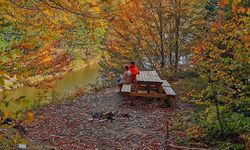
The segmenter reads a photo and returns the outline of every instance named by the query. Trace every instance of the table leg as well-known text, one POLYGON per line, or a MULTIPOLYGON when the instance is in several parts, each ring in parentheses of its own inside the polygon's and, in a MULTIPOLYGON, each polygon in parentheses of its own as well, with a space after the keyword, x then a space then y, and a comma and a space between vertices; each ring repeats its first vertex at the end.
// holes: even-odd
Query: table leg
POLYGON ((136 84, 135 87, 135 88, 134 92, 138 92, 138 90, 141 85, 140 84, 136 84))
MULTIPOLYGON (((159 94, 163 94, 163 90, 161 86, 157 86, 158 92, 159 94)), ((165 104, 164 99, 164 98, 161 97, 160 100, 164 107, 165 104)))
POLYGON ((172 103, 173 107, 172 105, 173 109, 175 109, 177 105, 176 104, 176 97, 173 97, 172 99, 172 103))
POLYGON ((147 86, 147 93, 150 93, 150 85, 149 84, 145 85, 147 86))

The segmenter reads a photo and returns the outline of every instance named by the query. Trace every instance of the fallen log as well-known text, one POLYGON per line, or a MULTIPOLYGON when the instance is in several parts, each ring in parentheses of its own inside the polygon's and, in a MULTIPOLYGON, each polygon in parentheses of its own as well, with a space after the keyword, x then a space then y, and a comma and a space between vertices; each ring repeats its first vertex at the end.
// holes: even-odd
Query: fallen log
POLYGON ((168 148, 171 150, 206 150, 208 149, 198 148, 192 148, 181 146, 177 146, 172 144, 168 144, 168 148))

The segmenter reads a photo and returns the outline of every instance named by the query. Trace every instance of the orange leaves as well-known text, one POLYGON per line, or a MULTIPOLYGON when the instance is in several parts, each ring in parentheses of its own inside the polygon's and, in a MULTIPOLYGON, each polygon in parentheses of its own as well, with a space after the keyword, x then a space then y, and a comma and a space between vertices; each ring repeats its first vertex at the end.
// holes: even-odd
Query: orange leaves
POLYGON ((139 9, 140 3, 140 1, 138 0, 133 0, 134 3, 137 9, 139 9))
POLYGON ((228 4, 229 0, 220 0, 220 4, 219 2, 220 7, 224 8, 224 7, 228 4))
POLYGON ((32 112, 28 112, 27 114, 27 118, 26 119, 28 120, 25 120, 29 123, 31 123, 34 119, 34 114, 32 112))
POLYGON ((191 60, 192 62, 192 64, 198 64, 205 59, 205 55, 204 57, 203 54, 205 50, 205 46, 204 42, 200 42, 197 46, 198 47, 194 47, 193 50, 194 55, 193 55, 191 60))
POLYGON ((35 48, 35 44, 31 42, 26 42, 24 43, 20 43, 18 46, 19 49, 24 50, 33 50, 35 48))
POLYGON ((212 32, 214 32, 218 30, 221 26, 221 23, 217 21, 215 22, 213 22, 210 29, 211 29, 212 32))
POLYGON ((202 42, 198 45, 198 49, 197 47, 194 52, 196 53, 200 53, 204 51, 205 50, 205 46, 203 42, 202 42))
POLYGON ((237 14, 244 13, 250 14, 250 8, 246 8, 242 7, 235 5, 237 6, 233 6, 232 8, 232 12, 237 14))
POLYGON ((133 21, 133 17, 128 13, 126 13, 126 16, 131 24, 132 23, 135 21, 133 21))
MULTIPOLYGON (((249 16, 250 12, 250 8, 248 7, 243 7, 238 5, 243 1, 241 0, 232 0, 232 5, 231 9, 233 13, 238 14, 242 14, 240 13, 244 14, 248 14, 249 16)), ((224 8, 225 6, 229 4, 229 0, 220 0, 220 4, 219 2, 220 7, 224 8)))

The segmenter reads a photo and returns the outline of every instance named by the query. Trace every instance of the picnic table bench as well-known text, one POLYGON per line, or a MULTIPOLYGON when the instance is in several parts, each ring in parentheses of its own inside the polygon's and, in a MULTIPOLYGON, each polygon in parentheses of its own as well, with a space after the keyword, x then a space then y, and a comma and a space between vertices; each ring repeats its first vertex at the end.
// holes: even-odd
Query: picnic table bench
POLYGON ((169 98, 174 99, 177 95, 169 83, 165 80, 163 80, 161 79, 156 71, 141 71, 136 77, 136 81, 134 84, 124 85, 123 85, 121 90, 121 94, 128 96, 150 97, 155 98, 159 98, 162 100, 167 99, 169 98))

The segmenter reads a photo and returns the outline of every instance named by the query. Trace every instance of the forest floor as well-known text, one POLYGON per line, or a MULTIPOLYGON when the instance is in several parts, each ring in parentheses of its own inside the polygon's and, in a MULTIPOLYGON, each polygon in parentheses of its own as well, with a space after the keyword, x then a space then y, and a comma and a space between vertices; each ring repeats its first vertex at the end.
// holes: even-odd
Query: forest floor
POLYGON ((173 137, 182 135, 183 134, 170 129, 169 138, 167 138, 167 121, 170 122, 170 127, 175 120, 174 116, 178 111, 178 109, 167 108, 163 108, 159 100, 142 99, 138 98, 135 99, 124 97, 118 94, 112 89, 106 91, 90 94, 85 94, 73 100, 67 100, 60 103, 52 104, 43 108, 39 109, 34 112, 35 118, 31 124, 23 124, 26 130, 25 136, 29 138, 32 142, 36 142, 43 149, 45 145, 51 145, 52 148, 57 149, 126 149, 143 149, 147 148, 152 149, 166 149, 166 143, 173 142, 173 137))

